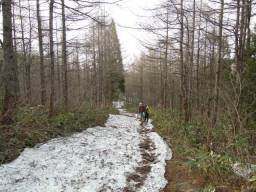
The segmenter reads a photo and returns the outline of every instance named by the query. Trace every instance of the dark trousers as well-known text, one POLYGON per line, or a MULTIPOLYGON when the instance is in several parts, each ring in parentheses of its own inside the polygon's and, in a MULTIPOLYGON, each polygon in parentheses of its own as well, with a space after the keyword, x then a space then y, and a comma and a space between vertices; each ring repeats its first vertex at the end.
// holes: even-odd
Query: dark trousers
POLYGON ((149 115, 146 111, 145 115, 145 119, 148 123, 149 117, 149 115))

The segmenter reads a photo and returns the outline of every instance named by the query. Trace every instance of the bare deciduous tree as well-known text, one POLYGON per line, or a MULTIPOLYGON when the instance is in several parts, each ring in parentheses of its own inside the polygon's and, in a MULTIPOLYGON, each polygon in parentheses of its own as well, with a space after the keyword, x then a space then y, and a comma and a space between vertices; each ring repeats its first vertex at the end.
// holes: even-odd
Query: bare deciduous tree
POLYGON ((3 78, 4 82, 4 98, 2 112, 2 120, 1 118, 2 123, 8 123, 12 122, 13 114, 15 113, 18 96, 17 83, 18 79, 17 78, 17 70, 16 55, 13 48, 12 24, 12 18, 11 1, 9 0, 3 0, 2 3, 3 25, 3 42, 4 64, 3 78))
POLYGON ((54 4, 54 0, 50 0, 49 5, 49 34, 50 52, 50 99, 49 112, 48 116, 51 117, 53 116, 54 104, 55 87, 54 84, 55 83, 54 78, 54 50, 53 33, 53 14, 54 4))
POLYGON ((39 49, 40 63, 40 77, 41 95, 41 104, 44 105, 45 105, 46 101, 46 93, 45 76, 44 58, 43 47, 43 43, 42 26, 40 12, 40 5, 39 0, 37 0, 36 4, 37 6, 37 14, 38 32, 39 49))

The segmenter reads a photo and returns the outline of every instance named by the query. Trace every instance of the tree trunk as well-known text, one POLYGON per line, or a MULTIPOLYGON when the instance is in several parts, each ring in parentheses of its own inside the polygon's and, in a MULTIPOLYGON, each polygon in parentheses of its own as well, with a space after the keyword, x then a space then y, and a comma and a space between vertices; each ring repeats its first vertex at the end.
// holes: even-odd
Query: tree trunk
POLYGON ((83 98, 87 100, 89 99, 89 94, 88 94, 90 89, 89 82, 90 82, 89 69, 89 60, 88 58, 89 50, 87 47, 85 50, 85 55, 84 70, 83 68, 84 72, 84 86, 85 84, 84 89, 83 98))
POLYGON ((13 21, 12 19, 13 23, 13 37, 14 43, 13 41, 14 45, 15 59, 16 61, 15 62, 16 68, 15 66, 16 72, 16 79, 17 77, 16 85, 17 99, 19 99, 20 95, 20 87, 18 77, 18 69, 17 54, 17 47, 16 32, 16 26, 14 12, 15 14, 14 5, 12 8, 13 13, 12 16, 13 21))
POLYGON ((45 105, 46 101, 46 93, 45 76, 44 59, 43 48, 43 44, 42 27, 40 13, 40 7, 39 0, 37 0, 37 13, 38 31, 38 37, 39 45, 40 63, 40 77, 41 95, 41 104, 44 105, 45 105))
POLYGON ((25 93, 26 97, 26 103, 27 101, 27 83, 26 72, 27 70, 26 65, 27 61, 26 48, 25 42, 24 29, 23 18, 21 10, 22 5, 21 4, 21 0, 19 0, 20 13, 19 11, 20 20, 21 34, 23 56, 22 59, 22 67, 23 83, 23 92, 25 93))
POLYGON ((191 119, 192 117, 192 102, 193 86, 193 76, 194 60, 194 49, 195 45, 194 47, 195 37, 195 16, 196 12, 195 8, 196 4, 195 0, 193 2, 193 21, 192 25, 193 25, 192 29, 192 33, 191 50, 190 61, 189 78, 189 94, 188 98, 189 102, 188 100, 189 106, 188 113, 189 117, 187 118, 191 119))
POLYGON ((57 74, 56 78, 57 82, 57 94, 55 94, 59 97, 57 98, 61 98, 61 72, 60 68, 59 55, 59 45, 57 27, 58 27, 56 22, 56 60, 57 74))
POLYGON ((62 4, 62 64, 63 70, 62 68, 63 74, 62 73, 63 79, 63 99, 64 109, 67 110, 68 106, 68 82, 67 69, 68 71, 67 64, 67 58, 66 41, 66 26, 65 9, 65 4, 64 0, 61 0, 62 4))
POLYGON ((77 41, 76 48, 76 62, 75 60, 76 66, 77 79, 78 85, 78 99, 80 105, 81 103, 81 83, 80 70, 79 55, 79 50, 78 43, 77 41))
POLYGON ((164 86, 163 95, 164 93, 163 98, 163 106, 166 110, 167 100, 167 86, 168 68, 167 64, 168 66, 168 53, 169 37, 169 18, 168 7, 165 9, 167 9, 166 16, 166 35, 165 44, 166 42, 165 49, 165 56, 164 60, 165 58, 164 73, 164 86))
POLYGON ((200 57, 200 45, 201 29, 201 16, 202 4, 202 0, 200 2, 200 13, 199 17, 200 17, 199 19, 198 34, 197 52, 196 71, 196 100, 197 108, 198 110, 200 106, 199 105, 199 95, 200 97, 199 90, 199 73, 200 57))
POLYGON ((144 91, 143 87, 144 81, 143 74, 144 76, 144 58, 141 60, 139 72, 140 82, 140 95, 139 99, 140 97, 140 102, 144 102, 144 91))
POLYGON ((244 46, 245 40, 244 36, 246 35, 245 30, 246 21, 245 12, 246 11, 245 8, 245 0, 242 0, 242 4, 241 17, 240 27, 239 42, 239 54, 238 67, 238 71, 239 79, 238 83, 241 83, 242 81, 242 76, 244 69, 244 52, 245 44, 244 46))
MULTIPOLYGON (((17 47, 16 32, 16 26, 15 19, 16 21, 15 14, 15 10, 13 5, 12 10, 12 18, 13 32, 13 40, 15 55, 17 52, 17 47)), ((14 3, 13 1, 12 3, 14 3)))
POLYGON ((2 117, 1 122, 4 124, 11 123, 16 107, 18 95, 17 94, 17 73, 16 69, 17 65, 15 55, 13 48, 12 26, 12 20, 11 1, 9 0, 2 0, 2 4, 3 24, 3 42, 4 64, 4 72, 3 76, 4 86, 4 96, 2 112, 2 117))
POLYGON ((54 81, 54 51, 53 46, 54 48, 53 35, 53 14, 54 0, 50 0, 49 15, 50 16, 49 23, 49 29, 50 47, 50 101, 48 117, 51 118, 53 116, 54 104, 54 88, 55 90, 54 81))
POLYGON ((95 38, 95 28, 93 25, 93 44, 92 42, 93 46, 93 67, 92 82, 92 94, 93 100, 95 105, 97 105, 97 94, 98 96, 97 91, 97 75, 96 60, 96 53, 95 38))
POLYGON ((162 58, 162 52, 161 43, 159 43, 159 61, 160 77, 160 90, 161 104, 163 107, 164 103, 164 95, 163 91, 164 87, 163 83, 164 85, 163 80, 163 73, 162 58))
MULTIPOLYGON (((203 76, 205 79, 203 80, 205 80, 207 76, 206 72, 207 60, 207 41, 208 25, 208 21, 209 20, 205 19, 205 28, 206 34, 204 36, 204 51, 203 62, 202 66, 203 64, 203 76)), ((203 114, 204 112, 206 107, 207 101, 205 102, 206 101, 201 101, 201 110, 203 114)), ((205 93, 207 96, 207 91, 205 93)))
POLYGON ((216 69, 215 84, 215 99, 213 117, 213 125, 215 125, 217 120, 218 112, 219 99, 220 85, 220 75, 221 71, 222 53, 222 38, 223 20, 223 14, 224 4, 224 0, 221 0, 220 18, 219 19, 219 28, 218 45, 218 60, 216 69))
POLYGON ((250 45, 251 33, 250 28, 251 20, 252 12, 251 14, 252 10, 252 0, 247 0, 247 52, 251 51, 250 50, 250 45))
POLYGON ((238 73, 240 69, 240 61, 239 46, 239 25, 240 21, 239 23, 240 17, 240 0, 237 0, 237 6, 236 4, 237 8, 236 20, 235 35, 235 47, 236 63, 237 61, 236 65, 237 71, 238 73))
POLYGON ((30 4, 28 0, 29 19, 29 52, 28 57, 29 57, 26 64, 26 93, 27 103, 31 104, 32 97, 31 88, 31 72, 32 56, 32 24, 31 17, 30 4))
MULTIPOLYGON (((181 26, 180 33, 180 66, 181 84, 181 89, 180 104, 180 108, 182 105, 182 101, 183 103, 184 113, 185 117, 184 119, 184 123, 187 124, 189 119, 188 108, 188 104, 187 91, 186 79, 184 72, 186 73, 184 70, 183 50, 183 46, 184 32, 184 23, 183 19, 184 15, 183 4, 183 0, 181 0, 181 8, 180 25, 181 26), (183 102, 182 100, 183 98, 183 102)), ((182 116, 182 111, 180 111, 181 113, 182 116)))
POLYGON ((98 79, 98 100, 99 104, 102 104, 103 98, 103 63, 104 65, 103 58, 104 60, 103 55, 104 54, 105 54, 103 50, 104 50, 103 45, 102 47, 103 42, 101 41, 105 41, 104 37, 102 38, 101 39, 102 35, 102 28, 101 24, 98 24, 97 26, 98 38, 97 36, 98 52, 98 67, 99 71, 97 72, 99 72, 98 79))
POLYGON ((184 15, 183 8, 183 0, 180 0, 181 3, 181 7, 180 11, 181 9, 180 22, 180 50, 179 48, 180 56, 180 90, 181 88, 180 97, 180 117, 182 117, 183 107, 182 108, 184 93, 183 83, 184 79, 184 68, 183 64, 184 66, 183 59, 183 42, 184 34, 183 17, 183 13, 184 15))

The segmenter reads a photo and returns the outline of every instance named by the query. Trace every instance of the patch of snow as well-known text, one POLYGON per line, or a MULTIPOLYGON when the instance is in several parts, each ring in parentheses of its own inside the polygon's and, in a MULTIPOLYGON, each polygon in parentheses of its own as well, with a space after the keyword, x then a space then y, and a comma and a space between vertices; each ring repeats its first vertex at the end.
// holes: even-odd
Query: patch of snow
POLYGON ((124 106, 124 102, 122 101, 114 101, 113 104, 113 106, 117 108, 118 109, 119 109, 124 106))
POLYGON ((154 132, 151 132, 146 135, 152 140, 155 145, 156 149, 155 148, 154 152, 157 158, 156 161, 158 163, 151 164, 151 170, 144 184, 140 189, 139 192, 158 192, 165 187, 166 184, 168 183, 166 179, 164 179, 166 160, 170 160, 172 157, 172 152, 170 148, 168 146, 158 134, 154 132))
POLYGON ((256 170, 256 165, 252 164, 243 165, 240 163, 236 163, 232 165, 232 167, 234 171, 234 173, 238 175, 247 179, 249 179, 252 173, 253 174, 256 170))
MULTIPOLYGON (((134 170, 142 160, 139 144, 143 139, 142 135, 137 132, 140 127, 140 122, 135 116, 135 114, 130 114, 120 109, 123 115, 110 115, 110 116, 104 127, 98 127, 90 128, 80 133, 75 134, 70 137, 54 139, 44 144, 37 145, 33 148, 26 148, 17 159, 10 163, 0 166, 0 192, 17 192, 30 192, 34 191, 61 192, 97 192, 102 191, 106 192, 111 191, 118 192, 123 190, 126 185, 126 177, 128 173, 134 172, 134 170)), ((140 189, 141 192, 156 192, 163 188, 167 182, 164 177, 165 167, 165 160, 171 158, 172 153, 160 136, 153 132, 147 134, 155 144, 156 148, 153 152, 157 154, 157 160, 153 166, 144 184, 140 189)), ((154 128, 150 122, 146 127, 150 129, 154 128)), ((119 103, 115 105, 120 108, 123 103, 119 103)))

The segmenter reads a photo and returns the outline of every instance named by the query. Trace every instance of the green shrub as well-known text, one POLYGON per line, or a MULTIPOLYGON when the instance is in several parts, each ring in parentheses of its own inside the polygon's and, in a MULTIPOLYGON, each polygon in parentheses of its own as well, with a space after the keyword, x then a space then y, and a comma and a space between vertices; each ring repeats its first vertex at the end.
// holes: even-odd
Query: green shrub
POLYGON ((215 192, 216 190, 216 188, 211 184, 208 185, 203 189, 198 192, 215 192))
POLYGON ((222 120, 218 127, 212 130, 207 126, 204 118, 192 121, 188 125, 184 125, 180 120, 180 117, 178 113, 174 111, 168 110, 164 110, 157 108, 152 108, 153 113, 152 118, 155 129, 164 139, 179 156, 182 156, 187 158, 185 165, 189 167, 191 171, 198 170, 202 173, 205 173, 214 180, 215 179, 221 176, 232 174, 232 170, 231 166, 233 162, 237 159, 237 151, 245 149, 248 142, 247 137, 241 137, 232 145, 230 145, 231 140, 229 140, 230 131, 230 127, 228 125, 227 120, 223 119, 222 120), (231 146, 235 148, 235 150, 229 151, 231 146), (209 134, 211 130, 213 132, 209 134))

